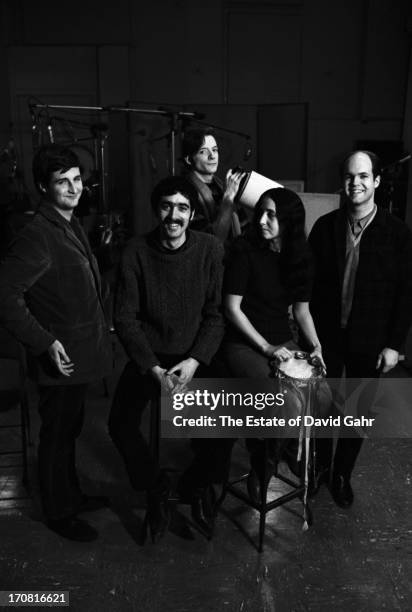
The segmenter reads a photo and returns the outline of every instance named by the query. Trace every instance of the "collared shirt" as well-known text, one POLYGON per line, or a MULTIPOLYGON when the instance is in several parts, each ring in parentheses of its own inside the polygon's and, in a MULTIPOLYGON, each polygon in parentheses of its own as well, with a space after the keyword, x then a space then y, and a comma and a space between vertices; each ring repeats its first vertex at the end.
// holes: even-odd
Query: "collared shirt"
POLYGON ((375 216, 377 208, 375 204, 371 212, 361 219, 356 219, 348 214, 348 219, 346 237, 346 254, 345 265, 342 289, 341 314, 341 327, 346 329, 352 307, 357 269, 359 264, 359 255, 360 241, 364 231, 371 222, 375 216))
POLYGON ((373 208, 370 213, 369 213, 364 217, 360 219, 356 219, 349 214, 348 215, 348 222, 353 235, 356 239, 360 235, 372 219, 372 218, 376 213, 376 203, 373 208))

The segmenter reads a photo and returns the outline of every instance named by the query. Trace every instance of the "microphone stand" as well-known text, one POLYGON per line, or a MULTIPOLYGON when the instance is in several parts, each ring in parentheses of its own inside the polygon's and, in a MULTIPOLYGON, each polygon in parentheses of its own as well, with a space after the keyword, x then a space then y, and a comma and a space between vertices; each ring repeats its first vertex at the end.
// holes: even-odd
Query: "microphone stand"
MULTIPOLYGON (((103 124, 96 124, 91 127, 93 139, 95 144, 95 162, 99 169, 100 177, 99 204, 100 214, 107 215, 108 207, 108 203, 107 176, 105 160, 105 146, 107 138, 107 127, 103 124)), ((55 104, 47 104, 37 103, 30 106, 34 108, 44 109, 48 115, 48 109, 65 110, 75 110, 99 112, 107 112, 107 108, 100 106, 59 105, 55 104)), ((50 118, 48 117, 47 130, 51 144, 55 141, 50 118)), ((75 139, 75 143, 81 140, 91 140, 89 139, 75 139)))
POLYGON ((243 161, 248 161, 252 154, 251 135, 246 133, 224 127, 214 124, 210 123, 206 123, 196 118, 191 118, 191 120, 198 124, 206 127, 215 129, 217 131, 223 132, 244 138, 246 141, 245 145, 246 145, 243 161))
POLYGON ((191 120, 200 125, 216 129, 218 131, 224 132, 236 135, 240 137, 244 138, 249 141, 251 140, 251 135, 246 133, 231 129, 214 124, 210 123, 206 123, 194 117, 195 118, 191 118, 191 120))
POLYGON ((112 106, 105 109, 114 112, 121 112, 163 116, 169 118, 170 126, 170 130, 167 135, 169 142, 170 170, 173 177, 176 172, 176 146, 177 136, 179 129, 179 120, 191 119, 194 120, 202 116, 200 113, 188 111, 174 111, 162 108, 154 109, 149 109, 135 108, 132 106, 121 107, 116 106, 112 106))
POLYGON ((105 158, 105 147, 108 135, 108 126, 104 124, 96 124, 91 126, 91 130, 95 144, 95 154, 98 161, 98 165, 100 177, 100 193, 101 211, 103 215, 107 215, 108 211, 107 182, 107 176, 105 158))

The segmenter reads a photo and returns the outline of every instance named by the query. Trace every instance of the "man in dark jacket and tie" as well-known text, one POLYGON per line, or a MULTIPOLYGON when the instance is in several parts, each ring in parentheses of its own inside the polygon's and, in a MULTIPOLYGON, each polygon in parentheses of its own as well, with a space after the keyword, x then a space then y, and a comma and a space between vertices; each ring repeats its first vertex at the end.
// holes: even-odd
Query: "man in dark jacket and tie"
MULTIPOLYGON (((345 206, 318 219, 309 237, 315 260, 315 276, 310 307, 321 343, 329 378, 340 378, 344 368, 348 379, 372 379, 388 372, 397 365, 400 350, 412 321, 412 234, 406 224, 375 204, 375 190, 380 184, 380 162, 375 154, 367 151, 354 151, 342 163, 342 175, 345 206)), ((331 489, 334 500, 340 507, 349 507, 354 500, 350 479, 362 442, 362 437, 339 437, 335 453, 331 489)), ((317 446, 322 478, 327 479, 332 457, 332 439, 319 439, 317 446)))
POLYGON ((85 398, 88 384, 105 376, 110 365, 108 334, 103 308, 99 271, 86 236, 73 214, 83 190, 78 158, 71 150, 58 145, 47 145, 36 152, 33 162, 34 181, 42 196, 42 202, 35 217, 17 236, 0 268, 0 323, 34 355, 39 389, 39 408, 41 423, 38 457, 40 493, 48 527, 67 538, 80 541, 94 540, 98 533, 85 521, 76 517, 79 511, 92 509, 105 501, 101 498, 89 498, 81 492, 76 474, 75 457, 75 441, 81 431, 85 398))

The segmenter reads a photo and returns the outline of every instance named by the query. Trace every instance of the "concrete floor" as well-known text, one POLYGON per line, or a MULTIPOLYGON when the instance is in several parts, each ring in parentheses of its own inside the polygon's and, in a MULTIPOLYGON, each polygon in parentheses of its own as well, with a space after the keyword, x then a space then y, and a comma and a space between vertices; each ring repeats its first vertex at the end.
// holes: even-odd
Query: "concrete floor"
MULTIPOLYGON (((88 398, 86 423, 78 445, 78 463, 84 490, 91 493, 109 494, 112 507, 88 515, 88 520, 99 530, 100 538, 92 544, 71 543, 49 531, 42 522, 36 490, 34 455, 31 460, 32 497, 10 502, 0 501, 0 590, 57 590, 70 592, 70 609, 77 611, 191 612, 222 611, 255 612, 342 611, 412 610, 412 442, 408 439, 367 441, 363 446, 353 478, 355 501, 351 510, 341 510, 333 502, 326 488, 322 488, 313 503, 314 523, 308 531, 302 531, 301 505, 298 499, 268 515, 266 547, 262 554, 257 553, 258 513, 232 497, 227 498, 218 517, 214 539, 210 543, 191 525, 187 506, 176 506, 169 533, 160 543, 142 542, 141 529, 145 512, 143 499, 131 489, 121 461, 106 432, 106 422, 110 399, 104 398, 102 385, 92 387, 88 398)), ((183 466, 191 458, 187 441, 164 441, 162 445, 163 462, 183 466)), ((0 497, 21 492, 18 469, 0 468, 0 497)), ((247 457, 241 444, 236 446, 232 470, 234 475, 247 471, 247 457)), ((34 395, 32 400, 33 436, 36 440, 38 425, 34 395)), ((271 496, 280 490, 280 482, 272 480, 271 496)))

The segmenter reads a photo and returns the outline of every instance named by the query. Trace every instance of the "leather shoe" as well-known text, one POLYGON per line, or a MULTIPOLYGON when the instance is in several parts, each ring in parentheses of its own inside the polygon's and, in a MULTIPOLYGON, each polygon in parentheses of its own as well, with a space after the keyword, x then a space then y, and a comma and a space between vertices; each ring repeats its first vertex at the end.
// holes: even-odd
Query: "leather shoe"
POLYGON ((170 521, 170 509, 168 500, 170 495, 170 484, 168 478, 165 476, 161 476, 155 487, 147 491, 147 514, 146 518, 149 526, 152 542, 155 543, 164 536, 168 529, 170 521))
POLYGON ((109 507, 110 503, 110 499, 106 496, 91 496, 84 494, 82 496, 79 512, 90 512, 98 510, 102 508, 109 507))
MULTIPOLYGON (((249 473, 247 478, 246 483, 248 494, 251 500, 255 504, 260 504, 262 501, 261 497, 262 493, 262 483, 263 479, 259 478, 257 472, 252 468, 249 473)), ((265 487, 267 492, 267 490, 272 474, 270 471, 266 476, 265 487)))
POLYGON ((311 499, 316 496, 322 484, 328 484, 330 477, 330 472, 328 468, 323 468, 316 471, 315 475, 311 472, 309 477, 308 490, 308 495, 311 499))
POLYGON ((334 475, 332 482, 331 489, 331 493, 333 498, 335 502, 339 507, 346 508, 350 507, 353 503, 354 497, 353 491, 349 479, 341 475, 334 475))
POLYGON ((48 520, 46 524, 49 529, 70 540, 82 542, 90 542, 95 540, 98 536, 98 532, 90 525, 87 522, 76 517, 71 517, 67 518, 54 520, 48 520))
POLYGON ((261 495, 262 497, 262 487, 266 492, 272 476, 276 473, 277 467, 277 462, 272 458, 268 457, 265 462, 263 458, 259 457, 254 457, 252 454, 251 459, 251 466, 252 466, 246 481, 247 488, 250 499, 256 504, 262 503, 261 495))

